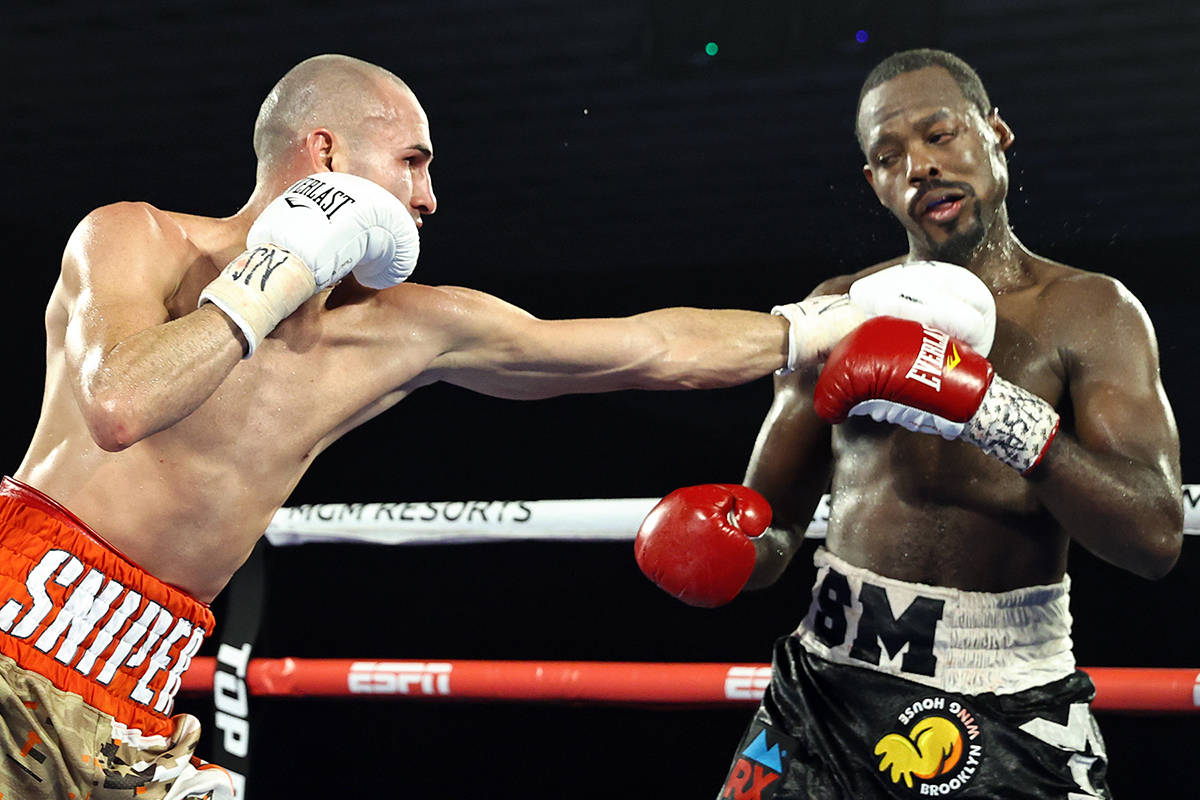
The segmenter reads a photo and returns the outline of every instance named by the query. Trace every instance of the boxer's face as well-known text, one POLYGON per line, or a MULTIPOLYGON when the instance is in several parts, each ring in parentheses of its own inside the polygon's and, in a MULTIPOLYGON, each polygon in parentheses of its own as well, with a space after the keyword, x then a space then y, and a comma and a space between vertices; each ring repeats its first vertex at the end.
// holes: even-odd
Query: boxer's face
POLYGON ((930 67, 900 75, 878 86, 864 97, 857 122, 866 158, 864 174, 882 204, 894 214, 907 231, 915 256, 967 264, 998 218, 1007 191, 1008 175, 1003 153, 1013 140, 1011 131, 994 111, 987 119, 965 98, 951 75, 940 67, 930 67))
POLYGON ((344 142, 344 147, 335 154, 332 168, 366 177, 387 189, 408 206, 417 224, 421 225, 421 216, 435 213, 437 204, 430 172, 433 151, 427 116, 414 95, 401 87, 389 87, 380 111, 364 121, 354 137, 344 142))

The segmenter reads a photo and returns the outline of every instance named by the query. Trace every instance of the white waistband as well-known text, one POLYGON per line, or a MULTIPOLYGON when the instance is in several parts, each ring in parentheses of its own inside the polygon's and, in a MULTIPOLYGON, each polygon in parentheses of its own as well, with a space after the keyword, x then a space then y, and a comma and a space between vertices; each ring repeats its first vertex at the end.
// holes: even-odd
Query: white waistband
POLYGON ((835 662, 877 670, 952 692, 1010 694, 1066 677, 1076 669, 1070 635, 1072 619, 1069 610, 1069 575, 1057 584, 1027 587, 1001 593, 973 592, 891 579, 851 565, 821 547, 813 559, 818 568, 810 610, 795 633, 810 653, 835 662))

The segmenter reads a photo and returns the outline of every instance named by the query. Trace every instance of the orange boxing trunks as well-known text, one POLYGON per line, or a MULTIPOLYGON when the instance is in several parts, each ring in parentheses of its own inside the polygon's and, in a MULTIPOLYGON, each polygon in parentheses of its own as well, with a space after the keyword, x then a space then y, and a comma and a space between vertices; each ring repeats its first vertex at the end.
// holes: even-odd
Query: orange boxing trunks
POLYGON ((200 724, 190 715, 169 716, 182 675, 215 623, 209 609, 186 593, 151 576, 117 552, 54 500, 11 478, 0 480, 0 751, 0 800, 68 800, 233 798, 233 786, 227 772, 194 757, 200 724))

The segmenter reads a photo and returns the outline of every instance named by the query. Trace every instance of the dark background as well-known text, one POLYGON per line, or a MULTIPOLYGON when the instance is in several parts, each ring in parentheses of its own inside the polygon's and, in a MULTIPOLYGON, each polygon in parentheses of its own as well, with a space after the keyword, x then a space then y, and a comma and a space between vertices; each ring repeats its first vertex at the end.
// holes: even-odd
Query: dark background
MULTIPOLYGON (((212 216, 234 213, 253 188, 251 125, 263 96, 287 67, 317 52, 345 52, 390 67, 414 88, 431 118, 440 211, 425 225, 417 281, 466 285, 493 292, 543 317, 619 315, 666 305, 767 307, 804 296, 819 279, 898 255, 906 243, 862 180, 851 120, 859 84, 871 65, 896 48, 940 45, 972 62, 1014 131, 1010 217, 1024 243, 1048 257, 1118 276, 1143 300, 1159 332, 1164 380, 1184 439, 1184 480, 1200 480, 1187 445, 1195 425, 1196 277, 1200 14, 1192 4, 1082 0, 927 3, 670 0, 464 0, 274 4, 170 1, 149 6, 75 1, 12 10, 0 25, 6 58, 3 241, 7 252, 5 429, 0 436, 1 470, 15 471, 36 418, 42 367, 41 315, 70 229, 92 207, 125 198, 212 216)), ((324 657, 767 661, 772 640, 793 627, 802 614, 813 569, 800 555, 779 586, 712 612, 683 607, 642 579, 624 543, 382 548, 313 546, 272 551, 261 655, 324 657)), ((471 797, 712 797, 751 709, 697 710, 348 701, 261 701, 254 723, 253 797, 318 796, 471 797)), ((330 449, 289 502, 650 497, 689 483, 739 480, 771 392, 766 380, 720 392, 618 394, 523 403, 484 398, 450 387, 428 387, 330 449)), ((1073 557, 1077 657, 1086 666, 1200 666, 1195 617, 1200 558, 1191 540, 1173 574, 1147 583, 1078 551, 1073 557)), ((1198 718, 1103 714, 1115 788, 1126 798, 1190 793, 1198 718)), ((190 698, 178 707, 205 716, 205 702, 190 698)))

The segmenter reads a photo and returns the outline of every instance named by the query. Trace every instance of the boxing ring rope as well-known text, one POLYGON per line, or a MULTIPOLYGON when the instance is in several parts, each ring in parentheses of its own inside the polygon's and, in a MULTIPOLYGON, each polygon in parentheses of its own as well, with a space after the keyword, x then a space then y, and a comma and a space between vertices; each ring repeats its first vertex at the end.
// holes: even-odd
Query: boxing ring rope
MULTIPOLYGON (((431 700, 560 702, 706 706, 753 705, 758 702, 770 678, 770 667, 764 664, 456 660, 452 661, 375 661, 344 659, 261 658, 249 661, 245 681, 248 692, 256 696, 317 697, 369 696, 431 700)), ((1095 709, 1146 712, 1194 712, 1200 709, 1200 670, 1187 668, 1084 668, 1096 685, 1095 709)), ((217 658, 197 658, 182 680, 181 692, 196 693, 212 691, 217 658)))
MULTIPOLYGON (((222 645, 217 657, 196 658, 183 677, 182 692, 192 694, 216 690, 256 696, 319 697, 368 696, 432 700, 564 702, 706 706, 757 704, 771 676, 767 664, 445 660, 395 660, 260 658, 239 661, 232 647, 222 645), (240 664, 232 681, 229 664, 240 664)), ((307 505, 283 508, 276 514, 265 536, 273 546, 292 546, 309 543, 454 544, 514 540, 575 541, 630 541, 658 498, 576 500, 403 502, 307 505)), ((1095 709, 1141 712, 1195 712, 1200 710, 1200 668, 1084 668, 1096 685, 1095 709)), ((1184 485, 1185 534, 1200 535, 1200 485, 1184 485)), ((829 513, 829 495, 824 496, 806 532, 806 538, 824 538, 829 513)))
MULTIPOLYGON (((292 546, 310 543, 348 543, 394 545, 417 544, 462 544, 512 540, 573 541, 633 541, 638 527, 660 498, 617 499, 482 501, 388 502, 305 505, 281 508, 274 516, 265 535, 274 546, 292 546)), ((1183 485, 1186 535, 1200 535, 1200 485, 1183 485)), ((806 538, 824 538, 829 514, 829 495, 823 496, 806 531, 806 538)))

